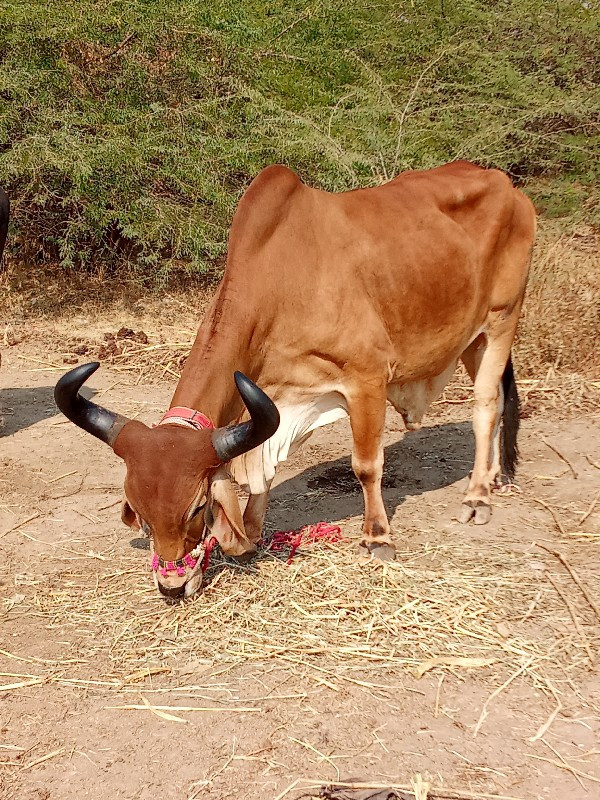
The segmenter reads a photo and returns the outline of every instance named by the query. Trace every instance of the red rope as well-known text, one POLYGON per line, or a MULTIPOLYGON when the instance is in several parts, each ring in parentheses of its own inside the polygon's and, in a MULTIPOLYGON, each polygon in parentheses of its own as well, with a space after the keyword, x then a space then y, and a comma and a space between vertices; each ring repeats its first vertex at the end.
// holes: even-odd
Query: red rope
MULTIPOLYGON (((320 522, 313 525, 308 525, 299 530, 278 531, 273 534, 267 547, 274 553, 281 553, 289 548, 287 564, 291 564, 294 557, 301 545, 308 545, 324 540, 334 544, 345 541, 339 526, 324 522, 320 522)), ((204 573, 209 569, 211 552, 217 543, 216 537, 212 537, 206 542, 202 568, 204 573)))
POLYGON ((212 537, 206 541, 204 556, 202 566, 202 572, 205 573, 209 567, 211 551, 217 543, 216 537, 212 537))
POLYGON ((313 525, 308 525, 297 531, 293 530, 285 531, 278 531, 274 533, 270 541, 269 549, 275 553, 280 553, 289 548, 289 553, 287 563, 291 564, 295 554, 301 545, 309 545, 321 540, 325 540, 332 543, 336 543, 344 541, 340 527, 324 522, 320 522, 313 525))

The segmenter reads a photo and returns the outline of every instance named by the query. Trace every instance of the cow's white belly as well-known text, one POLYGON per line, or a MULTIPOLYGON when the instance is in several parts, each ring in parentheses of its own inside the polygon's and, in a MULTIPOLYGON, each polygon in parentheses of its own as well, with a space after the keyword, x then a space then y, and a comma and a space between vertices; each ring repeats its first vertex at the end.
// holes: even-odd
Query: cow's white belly
POLYGON ((244 490, 254 494, 264 493, 274 476, 278 464, 286 460, 310 435, 315 429, 334 422, 348 415, 348 408, 344 395, 333 391, 302 403, 290 404, 278 400, 277 405, 280 415, 280 424, 276 433, 261 446, 233 460, 228 467, 233 478, 244 490))

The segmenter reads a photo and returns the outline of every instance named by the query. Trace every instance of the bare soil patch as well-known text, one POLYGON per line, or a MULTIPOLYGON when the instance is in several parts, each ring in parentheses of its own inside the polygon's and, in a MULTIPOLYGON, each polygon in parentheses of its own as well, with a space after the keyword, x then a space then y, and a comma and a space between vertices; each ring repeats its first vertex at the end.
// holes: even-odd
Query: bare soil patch
POLYGON ((350 430, 345 420, 315 434, 299 454, 280 469, 267 521, 267 533, 325 520, 340 524, 345 542, 300 549, 291 565, 266 547, 244 567, 215 555, 202 597, 181 606, 167 607, 151 588, 145 540, 135 538, 118 520, 124 467, 111 451, 61 418, 52 403, 52 386, 73 357, 91 361, 110 332, 116 347, 92 381, 97 400, 150 424, 166 409, 178 371, 196 329, 197 315, 180 295, 165 305, 160 322, 150 306, 52 322, 18 322, 6 327, 0 375, 4 426, 0 433, 0 588, 2 628, 0 647, 0 793, 7 798, 243 798, 267 800, 316 793, 319 785, 348 780, 409 787, 418 773, 440 790, 461 790, 466 797, 589 798, 599 794, 600 622, 592 605, 553 550, 564 556, 593 602, 600 603, 600 421, 597 380, 546 374, 520 384, 524 402, 520 496, 496 496, 491 524, 479 528, 453 521, 471 465, 470 392, 462 379, 449 388, 421 431, 404 435, 401 418, 388 412, 384 495, 398 547, 398 561, 387 567, 359 560, 356 549, 363 501, 350 468, 350 430), (125 327, 138 336, 116 336, 125 327))

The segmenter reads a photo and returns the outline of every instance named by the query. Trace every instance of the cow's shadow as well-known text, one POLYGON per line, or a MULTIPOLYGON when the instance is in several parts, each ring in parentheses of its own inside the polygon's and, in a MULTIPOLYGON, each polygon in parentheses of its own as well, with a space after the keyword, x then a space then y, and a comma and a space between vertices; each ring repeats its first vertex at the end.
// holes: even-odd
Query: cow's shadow
MULTIPOLYGON (((462 422, 428 427, 405 435, 398 441, 385 447, 385 462, 382 493, 389 518, 407 497, 420 495, 452 484, 468 475, 472 467, 474 448, 471 422, 462 422)), ((323 521, 332 522, 363 514, 364 507, 361 487, 352 470, 350 455, 313 466, 275 486, 271 492, 265 527, 267 538, 274 530, 297 530, 306 525, 323 521)), ((211 569, 212 579, 223 569, 230 568, 247 569, 230 558, 211 569)), ((140 536, 130 541, 131 547, 148 550, 150 541, 140 536)), ((273 555, 260 550, 248 568, 273 555)))
MULTIPOLYGON (((409 496, 415 496, 450 485, 467 476, 472 468, 474 448, 472 429, 469 421, 430 427, 406 434, 398 441, 386 447, 382 493, 388 516, 392 517, 397 507, 409 496)), ((322 521, 335 521, 362 514, 364 509, 362 490, 352 470, 349 456, 313 466, 273 488, 266 523, 266 530, 295 529, 322 521)))
MULTIPOLYGON (((49 418, 59 415, 60 413, 54 401, 54 386, 42 386, 38 387, 15 387, 0 389, 0 416, 5 424, 0 425, 0 437, 7 437, 49 418)), ((79 393, 89 400, 96 392, 93 388, 85 387, 79 393)))
MULTIPOLYGON (((392 517, 397 507, 409 496, 417 496, 452 484, 468 475, 472 467, 474 447, 471 423, 462 422, 428 427, 408 434, 385 448, 385 463, 382 491, 388 517, 392 517)), ((313 466, 274 487, 270 496, 270 504, 265 523, 266 539, 274 530, 298 530, 304 526, 322 521, 334 522, 353 516, 362 516, 364 509, 362 491, 351 467, 350 455, 313 466)), ((238 569, 243 571, 256 569, 263 560, 275 557, 285 562, 288 552, 276 556, 271 552, 260 549, 248 565, 236 563, 234 559, 226 559, 212 566, 205 586, 210 585, 222 570, 238 569)))

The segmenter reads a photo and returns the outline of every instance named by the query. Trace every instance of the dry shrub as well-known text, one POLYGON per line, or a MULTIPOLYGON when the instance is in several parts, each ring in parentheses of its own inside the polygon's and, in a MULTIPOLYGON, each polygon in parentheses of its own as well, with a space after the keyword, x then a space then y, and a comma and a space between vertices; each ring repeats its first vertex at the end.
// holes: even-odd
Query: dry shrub
POLYGON ((541 377, 551 368, 557 372, 575 372, 587 376, 597 376, 600 365, 600 232, 590 227, 581 227, 567 232, 556 223, 543 220, 535 247, 528 289, 515 349, 521 377, 541 377))
POLYGON ((427 168, 460 157, 503 169, 524 185, 545 213, 598 216, 599 116, 596 4, 580 0, 501 2, 373 2, 257 3, 253 0, 223 0, 219 3, 75 0, 3 2, 1 22, 0 181, 14 202, 9 250, 27 265, 57 261, 64 270, 104 271, 117 276, 126 262, 161 285, 167 272, 182 262, 192 271, 219 272, 226 247, 226 233, 241 189, 267 164, 282 162, 296 169, 308 183, 331 191, 376 185, 404 169, 427 168))

